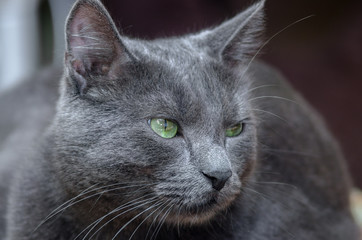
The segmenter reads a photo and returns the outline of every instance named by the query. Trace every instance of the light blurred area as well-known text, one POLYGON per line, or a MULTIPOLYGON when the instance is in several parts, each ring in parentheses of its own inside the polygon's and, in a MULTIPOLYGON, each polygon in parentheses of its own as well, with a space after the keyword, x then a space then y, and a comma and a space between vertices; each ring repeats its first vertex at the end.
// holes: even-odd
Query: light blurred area
POLYGON ((64 46, 64 36, 63 32, 65 19, 72 4, 73 0, 0 0, 0 92, 4 91, 14 86, 24 79, 32 75, 39 69, 47 65, 61 62, 64 46))
POLYGON ((39 33, 38 35, 39 28, 37 18, 37 14, 38 0, 2 0, 0 3, 0 50, 1 54, 0 63, 0 90, 6 89, 14 85, 22 78, 28 74, 34 72, 40 63, 39 46, 39 33))

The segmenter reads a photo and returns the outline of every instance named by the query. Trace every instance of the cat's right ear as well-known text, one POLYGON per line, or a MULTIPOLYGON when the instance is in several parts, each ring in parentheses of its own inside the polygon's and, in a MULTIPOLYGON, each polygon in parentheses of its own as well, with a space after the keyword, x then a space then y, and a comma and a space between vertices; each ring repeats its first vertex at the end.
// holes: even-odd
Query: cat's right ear
POLYGON ((70 84, 79 94, 84 95, 90 87, 94 84, 96 80, 106 81, 110 79, 114 79, 121 74, 123 64, 133 59, 132 56, 122 42, 120 35, 107 11, 101 3, 97 0, 78 0, 72 9, 68 17, 66 25, 66 46, 65 65, 69 75, 70 84))
POLYGON ((209 55, 228 65, 235 66, 247 63, 251 60, 260 49, 262 41, 261 40, 264 30, 264 10, 265 0, 260 0, 231 19, 213 29, 207 30, 196 36, 198 39, 200 46, 205 48, 209 55))

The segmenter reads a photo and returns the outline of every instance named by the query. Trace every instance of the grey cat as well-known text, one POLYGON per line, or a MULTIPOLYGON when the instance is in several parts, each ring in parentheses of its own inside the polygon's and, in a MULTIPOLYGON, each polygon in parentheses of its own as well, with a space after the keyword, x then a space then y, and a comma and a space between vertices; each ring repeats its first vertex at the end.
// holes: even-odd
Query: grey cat
POLYGON ((254 59, 262 44, 260 37, 263 31, 263 1, 256 3, 232 19, 217 27, 187 36, 149 41, 132 39, 120 35, 105 8, 96 0, 79 0, 72 9, 66 25, 66 41, 65 65, 58 98, 56 79, 62 74, 51 69, 1 97, 1 162, 0 233, 6 240, 33 239, 43 240, 60 239, 225 239, 266 240, 298 239, 302 240, 327 239, 358 240, 358 231, 349 212, 349 179, 341 151, 319 116, 284 80, 280 74, 268 66, 254 59))

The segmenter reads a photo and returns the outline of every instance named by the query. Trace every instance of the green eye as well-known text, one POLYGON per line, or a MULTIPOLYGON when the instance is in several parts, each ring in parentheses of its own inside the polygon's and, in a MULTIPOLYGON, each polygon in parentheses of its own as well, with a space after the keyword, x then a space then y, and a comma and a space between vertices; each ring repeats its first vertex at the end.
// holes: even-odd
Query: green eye
POLYGON ((240 135, 240 134, 243 130, 243 125, 244 124, 241 123, 237 124, 227 129, 225 133, 227 137, 235 137, 239 135, 240 135))
POLYGON ((155 119, 151 119, 149 123, 151 127, 151 128, 155 133, 164 138, 171 138, 175 137, 178 131, 178 125, 172 121, 171 120, 163 119, 159 119, 153 118, 155 119))

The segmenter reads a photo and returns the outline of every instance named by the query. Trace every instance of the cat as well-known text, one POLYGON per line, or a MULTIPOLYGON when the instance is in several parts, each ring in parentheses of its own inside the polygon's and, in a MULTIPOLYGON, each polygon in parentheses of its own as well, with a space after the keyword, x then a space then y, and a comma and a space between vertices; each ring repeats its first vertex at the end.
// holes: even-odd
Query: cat
POLYGON ((66 23, 66 48, 63 74, 57 91, 57 79, 62 73, 51 69, 0 97, 1 117, 1 162, 0 233, 6 240, 33 239, 41 240, 70 239, 229 239, 251 240, 296 239, 304 240, 329 239, 358 239, 358 230, 349 211, 350 180, 341 151, 320 117, 277 71, 255 58, 263 44, 264 0, 257 2, 233 18, 215 27, 184 36, 149 41, 129 38, 120 34, 104 6, 97 0, 78 0, 72 8, 66 23))

